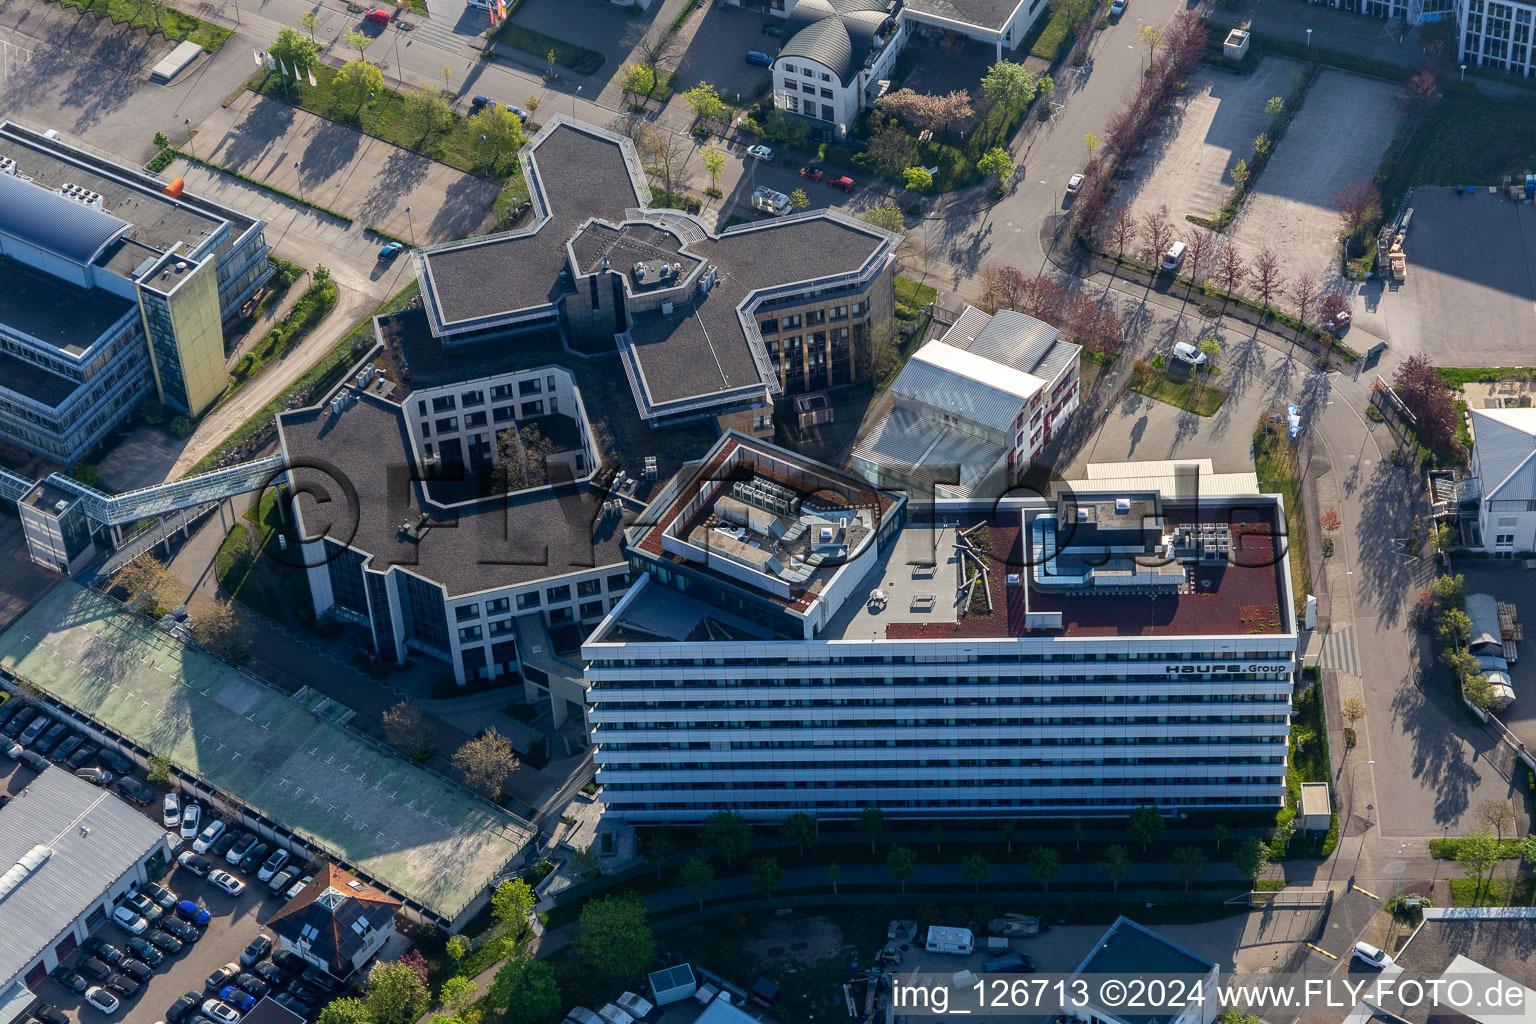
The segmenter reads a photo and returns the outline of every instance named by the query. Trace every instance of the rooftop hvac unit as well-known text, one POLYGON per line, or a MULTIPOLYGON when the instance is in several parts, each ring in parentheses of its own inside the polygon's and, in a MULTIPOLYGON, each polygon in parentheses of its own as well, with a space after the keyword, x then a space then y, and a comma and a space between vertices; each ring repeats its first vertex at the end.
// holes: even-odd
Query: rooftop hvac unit
POLYGON ((342 405, 341 398, 337 397, 332 400, 330 404, 332 414, 339 415, 342 405))
POLYGON ((16 176, 16 163, 12 158, 6 157, 0 157, 0 173, 13 176, 16 176))
POLYGON ((185 272, 188 268, 188 265, 186 261, 178 261, 175 265, 175 269, 178 274, 185 272))
POLYGON ((1117 498, 1115 501, 1115 508, 1118 513, 1127 513, 1130 509, 1130 503, 1129 499, 1123 498, 1117 498))
POLYGON ((606 271, 610 269, 611 262, 608 257, 604 257, 601 262, 601 266, 602 270, 606 271))
POLYGON ((644 281, 646 273, 645 263, 637 261, 633 267, 633 275, 637 281, 644 281))
POLYGON ((665 315, 669 315, 673 313, 674 305, 671 301, 663 301, 661 305, 661 312, 665 315))
POLYGON ((66 182, 57 189, 57 193, 73 201, 98 211, 103 210, 103 198, 101 194, 80 185, 66 182))

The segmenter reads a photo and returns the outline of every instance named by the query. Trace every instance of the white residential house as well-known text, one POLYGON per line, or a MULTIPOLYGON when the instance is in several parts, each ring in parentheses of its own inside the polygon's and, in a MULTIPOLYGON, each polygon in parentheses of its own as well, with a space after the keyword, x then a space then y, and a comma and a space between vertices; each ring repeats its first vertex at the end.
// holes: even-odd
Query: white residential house
POLYGON ((895 16, 896 0, 799 0, 788 15, 783 44, 772 66, 774 107, 819 122, 819 126, 843 138, 857 115, 880 95, 880 82, 889 78, 903 43, 903 23, 895 16))
POLYGON ((1473 432, 1472 471, 1478 495, 1478 520, 1482 546, 1496 557, 1512 557, 1515 553, 1536 551, 1536 409, 1475 409, 1470 411, 1473 432))

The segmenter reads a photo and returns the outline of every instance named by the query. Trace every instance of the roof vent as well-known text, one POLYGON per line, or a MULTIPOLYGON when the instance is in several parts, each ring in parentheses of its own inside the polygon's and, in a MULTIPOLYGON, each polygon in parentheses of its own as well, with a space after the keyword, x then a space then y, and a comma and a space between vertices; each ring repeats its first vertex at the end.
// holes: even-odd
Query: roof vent
POLYGON ((0 174, 15 176, 16 172, 16 164, 13 158, 6 157, 0 157, 0 174))
POLYGON ((1076 518, 1077 522, 1087 522, 1089 519, 1089 510, 1085 508, 1080 507, 1076 509, 1076 518))
POLYGON ((1115 501, 1115 506, 1117 513, 1127 513, 1130 509, 1130 501, 1126 498, 1117 498, 1115 501))
POLYGON ((175 265, 175 271, 179 274, 186 271, 189 265, 184 261, 178 261, 175 265))
POLYGON ((66 182, 56 189, 56 193, 79 204, 98 211, 103 210, 103 198, 101 194, 80 185, 66 182))
POLYGON ((0 877, 0 901, 2 901, 45 863, 53 852, 48 846, 40 844, 34 847, 0 877))

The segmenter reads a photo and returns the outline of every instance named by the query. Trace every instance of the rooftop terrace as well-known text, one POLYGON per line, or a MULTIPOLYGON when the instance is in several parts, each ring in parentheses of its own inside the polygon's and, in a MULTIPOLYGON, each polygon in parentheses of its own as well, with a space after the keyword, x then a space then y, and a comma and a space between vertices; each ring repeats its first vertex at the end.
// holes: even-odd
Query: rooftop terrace
POLYGON ((309 707, 196 648, 185 645, 93 591, 67 579, 61 581, 0 637, 0 665, 56 700, 92 718, 150 754, 159 755, 310 842, 364 876, 446 918, 456 917, 509 863, 532 834, 525 823, 318 714, 309 707))

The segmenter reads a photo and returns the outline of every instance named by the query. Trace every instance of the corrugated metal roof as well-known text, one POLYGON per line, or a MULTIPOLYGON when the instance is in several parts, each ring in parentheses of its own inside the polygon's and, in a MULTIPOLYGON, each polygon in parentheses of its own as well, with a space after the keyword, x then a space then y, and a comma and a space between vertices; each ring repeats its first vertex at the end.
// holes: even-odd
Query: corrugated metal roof
MULTIPOLYGON (((1471 413, 1474 443, 1484 500, 1493 498, 1502 485, 1509 481, 1513 485, 1519 482, 1510 480, 1522 465, 1528 463, 1536 453, 1536 409, 1473 409, 1471 413)), ((1534 496, 1528 492, 1504 495, 1508 498, 1529 498, 1534 496)))
POLYGON ((996 362, 1037 376, 1048 382, 1054 380, 1068 365, 1075 364, 1080 354, 1081 346, 1060 340, 1058 330, 1045 322, 1025 314, 1012 311, 1000 311, 990 319, 969 343, 959 346, 996 362))
POLYGON ((50 856, 0 902, 0 962, 0 983, 13 977, 79 917, 116 881, 166 836, 163 829, 110 792, 92 785, 50 766, 0 812, 0 869, 8 870, 38 844, 50 848, 50 856))
POLYGON ((834 72, 844 86, 849 85, 862 67, 880 29, 890 16, 891 0, 801 0, 794 7, 786 27, 786 40, 776 59, 799 57, 817 62, 834 72))
POLYGON ((1004 434, 1009 433, 1023 403, 1020 398, 1008 392, 914 357, 905 366, 892 385, 892 391, 944 412, 994 429, 1004 434))
POLYGON ((958 493, 969 495, 1005 453, 1004 448, 987 440, 931 420, 908 408, 895 406, 851 449, 854 457, 916 479, 933 480, 958 493))
POLYGON ((1091 463, 1085 467, 1086 479, 1095 480, 1106 478, 1169 475, 1187 467, 1192 467, 1202 474, 1214 474, 1213 461, 1207 457, 1198 459, 1131 461, 1119 462, 1091 463))
POLYGON ((105 248, 131 226, 126 221, 10 175, 0 174, 0 233, 9 234, 83 266, 93 262, 105 248))

